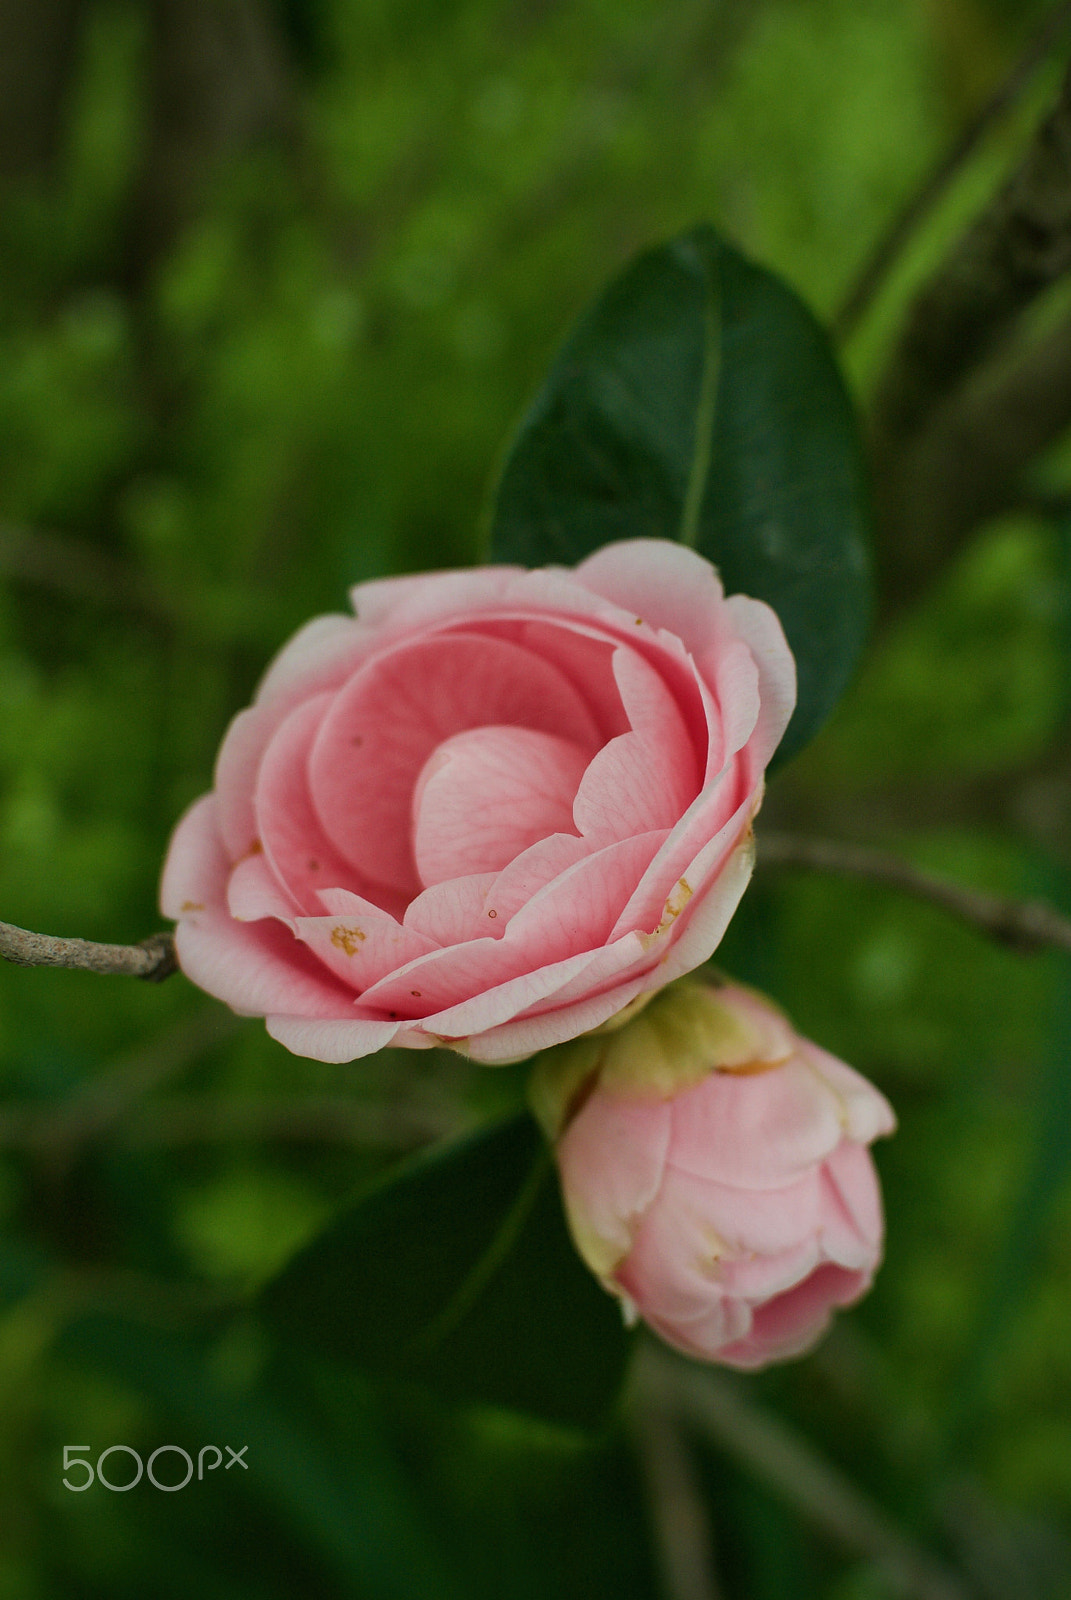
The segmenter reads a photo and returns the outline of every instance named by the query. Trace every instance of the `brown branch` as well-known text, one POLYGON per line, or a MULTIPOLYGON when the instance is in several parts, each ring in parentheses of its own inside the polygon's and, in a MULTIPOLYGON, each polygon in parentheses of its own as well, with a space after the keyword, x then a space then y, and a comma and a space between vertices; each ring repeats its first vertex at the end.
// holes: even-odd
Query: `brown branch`
POLYGON ((0 955, 6 960, 20 966, 48 966, 91 971, 104 974, 134 976, 154 982, 160 982, 177 970, 173 938, 170 932, 159 932, 133 946, 106 944, 80 939, 41 934, 0 922, 0 955))
POLYGON ((906 243, 928 216, 991 129, 1024 92, 1062 34, 1071 24, 1071 4, 1063 3, 1052 11, 1008 74, 898 214, 885 234, 878 240, 854 284, 833 319, 833 332, 839 340, 848 338, 878 294, 906 243))
POLYGON ((632 1369, 635 1399, 632 1432, 646 1485, 666 1600, 719 1600, 721 1592, 715 1576, 710 1520, 674 1401, 672 1374, 649 1344, 643 1344, 632 1369))
POLYGON ((1025 953, 1054 947, 1071 953, 1071 921, 1043 902, 1017 900, 958 885, 884 852, 837 841, 810 839, 778 834, 764 834, 759 841, 757 863, 759 867, 792 867, 845 876, 883 884, 941 907, 1003 945, 1025 953))
POLYGON ((725 1451, 834 1542, 852 1554, 870 1561, 882 1574, 889 1590, 905 1600, 965 1600, 968 1592, 961 1580, 916 1543, 888 1517, 884 1510, 780 1419, 754 1406, 737 1384, 717 1373, 691 1366, 658 1350, 649 1352, 664 1370, 667 1385, 671 1384, 680 1414, 718 1449, 725 1451))
POLYGON ((895 472, 882 477, 877 484, 878 505, 886 535, 881 552, 883 575, 881 604, 886 617, 913 600, 981 523, 1023 505, 1023 479, 1030 464, 1062 435, 1071 421, 1071 318, 1066 317, 1011 361, 999 361, 936 412, 929 427, 899 455, 895 472))

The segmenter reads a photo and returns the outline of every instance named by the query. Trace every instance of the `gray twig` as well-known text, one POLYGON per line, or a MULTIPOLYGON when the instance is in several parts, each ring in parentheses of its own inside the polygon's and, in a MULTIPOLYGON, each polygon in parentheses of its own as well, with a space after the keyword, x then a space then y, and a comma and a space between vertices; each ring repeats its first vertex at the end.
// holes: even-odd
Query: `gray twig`
POLYGON ((41 934, 6 923, 0 923, 0 956, 12 963, 23 966, 48 966, 91 971, 104 974, 134 976, 154 982, 160 982, 177 970, 173 937, 170 932, 159 932, 132 946, 106 944, 82 939, 41 934))

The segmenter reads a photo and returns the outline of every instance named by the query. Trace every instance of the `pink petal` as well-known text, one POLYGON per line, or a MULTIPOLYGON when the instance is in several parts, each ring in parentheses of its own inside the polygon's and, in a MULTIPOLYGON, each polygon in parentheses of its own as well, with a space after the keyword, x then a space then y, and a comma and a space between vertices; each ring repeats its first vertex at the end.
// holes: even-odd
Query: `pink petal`
POLYGON ((827 1160, 824 1171, 830 1201, 836 1199, 836 1209, 829 1211, 823 1241, 826 1256, 844 1267, 875 1269, 880 1258, 884 1232, 884 1222, 880 1187, 872 1158, 864 1146, 845 1140, 827 1160), (834 1229, 834 1219, 847 1218, 851 1234, 834 1229))
POLYGON ((323 693, 294 707, 282 720, 262 756, 255 795, 255 822, 266 857, 280 880, 287 886, 300 908, 311 913, 319 910, 319 889, 339 885, 357 891, 364 887, 352 866, 339 855, 325 835, 310 801, 307 772, 310 751, 333 697, 323 693))
POLYGON ((350 590, 350 597, 358 620, 374 634, 379 645, 445 625, 455 619, 470 620, 474 615, 500 607, 523 574, 523 569, 509 566, 483 566, 478 568, 404 575, 366 581, 350 590))
POLYGON ((653 937, 662 947, 662 982, 666 983, 693 970, 708 960, 717 947, 750 879, 754 860, 754 841, 749 829, 725 857, 723 839, 739 824, 739 814, 689 867, 689 878, 680 880, 667 898, 665 912, 653 937), (697 886, 689 899, 677 892, 682 883, 697 886))
POLYGON ((452 879, 431 886, 409 903, 404 915, 405 925, 424 935, 436 944, 444 947, 469 941, 484 936, 501 937, 505 925, 496 919, 488 920, 485 899, 496 880, 495 873, 482 873, 452 879))
POLYGON ((640 1102, 595 1095, 574 1118, 556 1148, 567 1212, 578 1243, 593 1270, 604 1276, 629 1252, 640 1221, 657 1194, 662 1182, 670 1136, 669 1108, 665 1102, 640 1102), (597 1260, 591 1243, 598 1240, 597 1260))
POLYGON ((818 1165, 807 1170, 795 1181, 777 1188, 744 1187, 713 1181, 682 1168, 676 1157, 675 1138, 678 1124, 674 1118, 665 1179, 657 1210, 649 1219, 653 1239, 670 1249, 674 1235, 686 1235, 690 1227, 699 1241, 708 1237, 712 1229, 722 1243, 719 1260, 727 1263, 737 1258, 775 1257, 817 1239, 823 1213, 823 1188, 818 1165))
POLYGON ((635 650, 620 647, 613 653, 613 671, 631 729, 660 751, 665 750, 682 772, 678 780, 690 802, 698 788, 698 770, 695 751, 691 746, 688 728, 675 699, 662 676, 635 650))
POLYGON ((270 919, 254 923, 237 923, 223 911, 212 910, 182 919, 175 932, 175 944, 180 967, 191 981, 241 1014, 263 1016, 279 1006, 298 1016, 339 1017, 353 1000, 282 925, 270 919))
POLYGON ((599 1026, 625 1007, 643 989, 645 980, 641 977, 596 994, 583 995, 566 1003, 559 1003, 562 991, 549 1002, 552 1008, 544 1011, 537 1006, 534 1010, 454 1045, 472 1060, 491 1065, 519 1061, 599 1026))
POLYGON ((342 890, 324 890, 321 897, 332 913, 328 916, 300 917, 293 923, 298 936, 328 969, 344 982, 361 994, 382 979, 437 948, 433 941, 412 928, 404 926, 372 903, 342 890))
POLYGON ((667 1344, 685 1353, 707 1361, 723 1361, 723 1350, 729 1347, 736 1349, 742 1348, 751 1327, 752 1315, 749 1303, 729 1297, 718 1295, 709 1300, 697 1314, 688 1318, 652 1314, 644 1318, 667 1344))
POLYGON ((363 995, 362 1004, 409 1018, 421 1017, 424 1027, 448 1040, 459 1040, 502 1023, 540 1003, 592 965, 604 952, 585 952, 532 971, 518 968, 519 955, 503 940, 487 939, 435 952, 407 966, 363 995), (412 987, 420 990, 419 1002, 411 998, 412 987))
POLYGON ((253 706, 237 714, 228 726, 218 753, 215 767, 214 786, 219 805, 219 823, 221 835, 231 859, 238 860, 259 843, 253 801, 261 758, 266 747, 287 712, 285 702, 261 706, 253 706))
POLYGON ((315 1021, 286 1015, 269 1015, 266 1019, 267 1033, 295 1055, 336 1064, 345 1063, 376 1052, 392 1043, 398 1035, 400 1023, 358 1020, 315 1021))
POLYGON ((779 1189, 825 1159, 841 1140, 840 1108, 836 1098, 797 1057, 782 1066, 754 1075, 715 1073, 674 1099, 672 1161, 676 1170, 743 1189, 779 1189))
MULTIPOLYGON (((731 639, 723 642, 711 656, 697 658, 697 671, 712 693, 716 706, 716 723, 720 735, 716 747, 713 738, 705 778, 707 782, 713 780, 731 758, 745 746, 754 733, 761 711, 758 668, 749 648, 742 640, 731 639)), ((755 779, 759 777, 765 763, 756 763, 755 779)))
POLYGON ((661 539, 635 539, 607 544, 585 559, 575 570, 576 581, 658 628, 664 628, 675 634, 693 651, 707 643, 725 599, 716 569, 696 552, 678 542, 661 539))
POLYGON ((599 845, 655 829, 669 829, 678 821, 688 802, 680 797, 675 763, 640 736, 629 732, 610 741, 591 762, 580 785, 573 808, 574 823, 586 839, 599 845))
POLYGON ((483 726, 452 736, 437 747, 422 768, 413 795, 413 844, 418 874, 425 885, 476 873, 497 873, 529 846, 571 824, 573 800, 589 759, 589 752, 571 741, 523 727, 483 726))
POLYGON ((764 768, 780 741, 796 704, 797 688, 796 665, 779 620, 768 604, 736 594, 726 601, 734 632, 747 643, 759 672, 759 690, 760 712, 752 742, 758 767, 764 768))
POLYGON ((277 700, 290 704, 336 687, 352 672, 362 656, 374 646, 371 632, 351 616, 331 614, 310 619, 280 650, 264 674, 256 691, 255 702, 261 705, 277 700))
POLYGON ((583 835, 601 842, 656 828, 673 828, 695 798, 700 783, 696 751, 678 704, 661 677, 634 650, 618 649, 612 658, 615 675, 633 731, 610 741, 593 760, 576 795, 572 816, 583 835))
POLYGON ((161 912, 165 917, 176 920, 187 913, 203 910, 206 905, 222 906, 231 866, 220 836, 218 798, 213 792, 196 799, 181 817, 172 834, 163 870, 159 896, 161 912))
POLYGON ((522 853, 498 874, 487 894, 487 915, 501 927, 544 886, 591 853, 592 843, 570 832, 553 834, 541 840, 522 853))
POLYGON ((757 1305, 791 1290, 813 1272, 823 1262, 817 1233, 809 1233, 800 1240, 768 1255, 743 1256, 721 1262, 718 1271, 719 1282, 723 1292, 757 1305))
POLYGON ((282 921, 292 927, 292 919, 300 909, 279 883, 262 853, 257 853, 244 858, 232 871, 227 887, 227 906, 230 916, 239 921, 249 922, 271 917, 282 921))
MULTIPOLYGON (((661 969, 657 959, 644 945, 641 936, 630 934, 619 938, 595 953, 590 966, 585 968, 582 974, 561 985, 547 1002, 536 1008, 541 1011, 549 1007, 575 1009, 577 1004, 593 996, 600 997, 629 988, 627 999, 603 1012, 600 1021, 612 1015, 637 993, 662 987, 661 969)), ((597 1024, 592 1021, 584 1026, 577 1026, 566 1038, 597 1024)))
POLYGON ((612 658, 617 644, 600 632, 565 621, 533 620, 516 624, 515 642, 557 667, 579 693, 592 714, 598 730, 600 745, 629 729, 612 667, 612 658))
POLYGON ((643 834, 614 843, 580 860, 541 888, 512 917, 506 929, 505 942, 525 954, 528 965, 543 965, 585 950, 604 947, 621 909, 664 835, 656 832, 643 834))
POLYGON ((788 1359, 805 1353, 826 1330, 834 1308, 856 1301, 869 1287, 869 1276, 827 1264, 819 1267, 800 1284, 754 1310, 750 1334, 746 1338, 723 1347, 716 1357, 720 1362, 743 1369, 754 1369, 771 1361, 788 1359))
POLYGON ((350 998, 281 924, 270 920, 249 924, 234 921, 222 904, 230 867, 218 830, 216 796, 204 796, 185 814, 172 838, 161 891, 163 914, 179 918, 175 936, 179 965, 194 983, 243 1014, 263 1015, 281 1005, 298 1015, 320 1017, 344 1015, 350 998))
POLYGON ((861 1074, 811 1041, 800 1039, 798 1046, 801 1054, 835 1093, 843 1109, 844 1126, 846 1137, 861 1144, 868 1144, 878 1137, 890 1135, 896 1130, 895 1114, 885 1097, 861 1074))
POLYGON ((492 723, 521 725, 557 734, 593 748, 598 734, 581 698, 561 674, 539 658, 504 641, 461 632, 420 638, 374 657, 336 696, 313 747, 309 768, 313 803, 325 830, 343 856, 373 880, 413 894, 419 890, 411 848, 410 808, 417 778, 428 756, 443 740, 466 729, 492 723))
POLYGON ((654 625, 676 634, 695 658, 704 680, 717 688, 719 703, 732 724, 727 749, 741 748, 742 737, 750 739, 755 748, 748 782, 756 782, 781 738, 796 701, 795 664, 777 616, 767 604, 739 594, 724 600, 715 569, 682 545, 660 540, 633 540, 603 547, 575 570, 578 580, 654 625), (737 641, 745 644, 758 672, 757 685, 743 669, 737 641))

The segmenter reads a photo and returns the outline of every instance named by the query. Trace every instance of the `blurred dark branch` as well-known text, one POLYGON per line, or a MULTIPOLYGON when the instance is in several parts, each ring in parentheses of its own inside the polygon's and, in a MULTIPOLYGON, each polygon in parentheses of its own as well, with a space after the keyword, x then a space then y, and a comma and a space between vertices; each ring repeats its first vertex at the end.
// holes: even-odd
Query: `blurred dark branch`
POLYGON ((292 147, 298 133, 298 107, 287 53, 272 7, 261 0, 151 0, 150 131, 130 237, 129 262, 133 283, 142 283, 196 213, 214 176, 225 161, 264 144, 292 147))
POLYGON ((1071 318, 1066 318, 1013 360, 999 363, 998 370, 969 385, 935 414, 929 427, 900 455, 895 476, 880 482, 881 508, 886 529, 884 606, 888 612, 914 597, 982 522, 1025 505, 1022 478, 1033 459, 1058 440, 1071 421, 1071 318))
POLYGON ((876 397, 874 429, 884 450, 895 450, 920 431, 944 397, 994 348, 1016 317, 1047 287, 1071 267, 1071 75, 1065 76, 1055 105, 1040 126, 1019 168, 961 239, 910 307, 905 328, 876 397))
POLYGON ((833 320, 833 335, 842 340, 849 336, 872 304, 906 243, 933 209, 991 129, 1023 93, 1062 35, 1071 25, 1071 4, 1065 2, 1055 7, 1008 74, 893 221, 887 232, 880 238, 833 320))
POLYGON ((634 1396, 632 1432, 645 1482, 660 1564, 665 1600, 719 1600, 721 1592, 715 1576, 710 1519, 677 1411, 668 1364, 649 1359, 650 1349, 644 1345, 637 1354, 633 1372, 634 1396))
POLYGON ((86 0, 0 0, 0 178, 19 180, 50 177, 63 144, 66 105, 77 63, 86 0))
POLYGON ((984 934, 1011 949, 1027 952, 1048 949, 1071 951, 1071 921, 1040 900, 1012 900, 977 889, 967 889, 882 851, 828 839, 799 839, 790 834, 768 833, 759 838, 757 867, 800 867, 809 872, 826 872, 871 883, 881 883, 948 911, 984 934))
POLYGON ((698 1433, 742 1465, 796 1511, 844 1549, 878 1567, 890 1593, 912 1600, 966 1600, 969 1591, 960 1579, 915 1542, 886 1515, 885 1511, 780 1419, 755 1407, 738 1385, 711 1370, 691 1366, 654 1348, 646 1349, 643 1359, 657 1365, 681 1417, 698 1433))
POLYGON ((157 933, 133 946, 106 944, 81 939, 39 934, 0 921, 0 955, 6 960, 20 966, 49 966, 92 971, 103 974, 134 976, 156 982, 161 981, 177 970, 172 935, 168 932, 157 933))
POLYGON ((871 458, 880 541, 881 602, 886 617, 913 601, 980 523, 1016 504, 1025 468, 1071 421, 1071 322, 1066 322, 1022 352, 1014 347, 1023 313, 1071 267, 1071 71, 1064 78, 1054 109, 1042 122, 1019 167, 958 242, 910 307, 904 329, 876 393, 871 421, 871 458))
POLYGON ((136 611, 158 620, 173 622, 177 612, 166 605, 138 571, 81 540, 40 528, 28 528, 0 521, 0 574, 52 590, 76 602, 105 603, 136 611))

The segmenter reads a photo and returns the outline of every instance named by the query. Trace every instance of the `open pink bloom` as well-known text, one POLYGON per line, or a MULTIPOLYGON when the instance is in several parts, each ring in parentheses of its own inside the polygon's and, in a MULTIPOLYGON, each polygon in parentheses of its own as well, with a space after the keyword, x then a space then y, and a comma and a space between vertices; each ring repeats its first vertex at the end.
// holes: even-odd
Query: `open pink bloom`
POLYGON ((342 1062, 388 1046, 452 1045, 487 1063, 519 1058, 599 1025, 634 999, 705 961, 718 943, 751 872, 751 820, 761 798, 764 770, 794 707, 794 662, 771 609, 742 595, 725 599, 714 568, 687 548, 662 540, 638 540, 605 547, 573 570, 492 567, 371 581, 352 592, 356 616, 317 617, 290 641, 267 672, 252 706, 233 719, 218 756, 214 791, 191 806, 172 838, 162 881, 162 910, 175 919, 178 960, 189 978, 242 1014, 265 1015, 271 1034, 299 1055, 342 1062))
POLYGON ((885 1098, 853 1069, 794 1032, 781 1014, 750 990, 684 984, 667 991, 618 1032, 578 1040, 539 1060, 533 1085, 533 1104, 556 1144, 567 1217, 579 1252, 603 1283, 667 1342, 688 1354, 744 1369, 802 1354, 824 1333, 834 1308, 854 1302, 868 1289, 882 1253, 883 1225, 879 1183, 867 1145, 896 1126, 885 1098))

